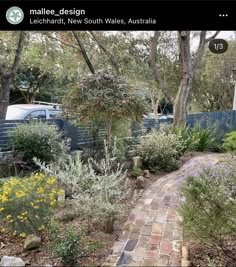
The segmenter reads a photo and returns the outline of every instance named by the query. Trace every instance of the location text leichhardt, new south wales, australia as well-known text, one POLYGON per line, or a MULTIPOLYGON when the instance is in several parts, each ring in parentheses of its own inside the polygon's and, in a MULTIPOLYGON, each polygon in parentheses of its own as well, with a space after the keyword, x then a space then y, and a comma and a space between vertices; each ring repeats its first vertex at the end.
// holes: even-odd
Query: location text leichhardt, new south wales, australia
POLYGON ((63 8, 58 11, 52 9, 48 9, 42 8, 37 10, 30 10, 30 24, 42 24, 75 25, 120 25, 139 24, 137 25, 144 24, 146 25, 151 24, 155 24, 157 23, 156 19, 152 18, 116 18, 110 17, 102 18, 96 17, 98 18, 90 18, 86 14, 86 10, 82 9, 67 9, 63 8))

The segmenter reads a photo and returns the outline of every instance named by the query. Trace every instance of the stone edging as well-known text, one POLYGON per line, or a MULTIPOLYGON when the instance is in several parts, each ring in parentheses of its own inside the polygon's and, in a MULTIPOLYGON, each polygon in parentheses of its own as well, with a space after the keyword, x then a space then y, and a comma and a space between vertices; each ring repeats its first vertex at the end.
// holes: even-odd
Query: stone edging
POLYGON ((184 267, 189 267, 190 265, 190 261, 188 259, 188 250, 186 246, 184 246, 186 245, 182 246, 182 253, 181 266, 184 267))

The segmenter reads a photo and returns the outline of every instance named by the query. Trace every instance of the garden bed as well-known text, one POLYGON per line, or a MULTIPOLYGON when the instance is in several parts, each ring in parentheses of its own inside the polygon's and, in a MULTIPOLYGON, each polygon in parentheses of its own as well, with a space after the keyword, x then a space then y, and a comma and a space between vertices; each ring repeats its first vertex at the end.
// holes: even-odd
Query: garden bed
MULTIPOLYGON (((45 266, 46 264, 50 264, 54 266, 62 266, 60 259, 52 256, 50 250, 48 239, 48 234, 46 230, 42 233, 42 244, 40 248, 30 251, 23 251, 24 239, 20 237, 14 237, 10 234, 4 233, 0 230, 0 258, 5 255, 19 257, 23 259, 28 266, 45 266)), ((88 257, 83 258, 79 259, 79 263, 84 266, 101 266, 102 264, 111 253, 113 245, 117 239, 120 233, 122 226, 128 218, 130 212, 132 208, 135 203, 130 204, 131 205, 126 205, 126 209, 123 215, 116 221, 115 221, 113 234, 108 234, 104 233, 99 225, 93 227, 91 233, 85 237, 88 240, 99 241, 102 243, 102 247, 97 249, 94 253, 88 257)), ((86 221, 82 220, 72 209, 71 201, 67 199, 64 205, 57 214, 53 220, 59 222, 60 228, 63 233, 64 227, 71 226, 75 229, 80 229, 86 225, 86 221)), ((157 175, 150 174, 150 178, 146 180, 145 188, 142 190, 138 190, 138 193, 141 194, 143 190, 162 176, 166 174, 164 172, 157 175)), ((135 178, 129 177, 129 186, 134 194, 135 184, 135 178)), ((130 198, 130 203, 131 201, 132 195, 130 198)), ((126 202, 129 203, 129 200, 126 202)))
MULTIPOLYGON (((208 246, 207 244, 195 242, 193 241, 189 241, 185 243, 187 243, 189 259, 191 267, 204 267, 208 266, 231 267, 236 266, 236 264, 235 260, 231 259, 228 257, 223 253, 219 254, 217 250, 213 247, 208 246)), ((236 239, 235 237, 230 240, 229 240, 227 248, 230 251, 234 254, 236 259, 236 239)))

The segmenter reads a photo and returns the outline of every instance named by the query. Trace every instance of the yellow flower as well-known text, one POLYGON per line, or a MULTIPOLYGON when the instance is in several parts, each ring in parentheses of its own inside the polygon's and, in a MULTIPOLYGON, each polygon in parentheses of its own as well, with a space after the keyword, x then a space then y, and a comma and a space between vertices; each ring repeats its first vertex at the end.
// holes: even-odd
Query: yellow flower
POLYGON ((53 177, 49 177, 48 181, 47 179, 47 184, 49 185, 53 185, 55 183, 56 179, 53 177))
POLYGON ((39 206, 36 205, 32 207, 35 209, 39 209, 39 206))
POLYGON ((13 217, 11 215, 7 215, 6 218, 8 220, 9 220, 13 217))
POLYGON ((22 232, 19 236, 24 238, 25 236, 26 238, 26 233, 22 232))
POLYGON ((51 206, 54 206, 56 202, 55 200, 52 200, 50 203, 51 206))
POLYGON ((40 187, 37 189, 37 193, 41 194, 44 193, 44 189, 41 187, 40 187))
POLYGON ((6 195, 2 195, 1 198, 0 198, 2 203, 3 203, 8 201, 8 197, 7 199, 6 195))
POLYGON ((4 208, 0 208, 0 212, 4 210, 4 208))
POLYGON ((15 194, 17 198, 20 198, 25 196, 26 195, 21 189, 19 192, 18 190, 15 194))
POLYGON ((58 190, 57 195, 59 196, 63 196, 65 192, 62 188, 61 190, 58 190))

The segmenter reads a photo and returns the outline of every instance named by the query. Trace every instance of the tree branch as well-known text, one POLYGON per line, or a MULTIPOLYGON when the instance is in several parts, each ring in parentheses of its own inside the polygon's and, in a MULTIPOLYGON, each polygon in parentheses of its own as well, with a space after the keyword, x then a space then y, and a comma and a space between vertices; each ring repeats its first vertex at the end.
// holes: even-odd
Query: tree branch
POLYGON ((89 58, 87 54, 83 44, 78 35, 75 31, 72 31, 73 34, 80 48, 82 54, 84 58, 86 63, 90 70, 92 74, 95 74, 95 70, 92 63, 89 58))
POLYGON ((120 74, 119 66, 117 62, 114 57, 105 47, 99 40, 93 31, 89 31, 89 32, 102 51, 106 54, 110 61, 112 65, 115 69, 118 75, 119 74, 120 74))
POLYGON ((206 43, 210 42, 211 40, 215 39, 220 32, 221 31, 216 31, 213 35, 206 39, 206 43))
POLYGON ((207 31, 201 31, 200 36, 199 45, 196 54, 196 56, 195 60, 193 64, 193 76, 195 76, 200 68, 201 67, 202 59, 204 52, 206 44, 208 43, 216 37, 220 32, 221 31, 216 31, 213 35, 208 38, 206 38, 207 31))
POLYGON ((15 74, 17 70, 20 60, 21 54, 23 49, 25 37, 25 32, 23 31, 21 31, 18 43, 16 50, 14 61, 14 62, 11 69, 10 76, 14 77, 15 74))
POLYGON ((160 36, 160 31, 155 31, 153 38, 152 38, 150 50, 149 59, 148 63, 153 73, 155 81, 160 85, 160 88, 163 93, 163 95, 167 98, 170 103, 172 103, 174 102, 174 98, 171 96, 170 91, 165 82, 161 77, 159 70, 156 63, 156 59, 157 51, 156 53, 158 41, 160 36))
POLYGON ((46 34, 47 37, 53 40, 59 41, 60 43, 66 46, 68 46, 75 49, 80 51, 81 52, 80 48, 78 47, 63 41, 60 39, 56 37, 51 36, 50 34, 46 34))

